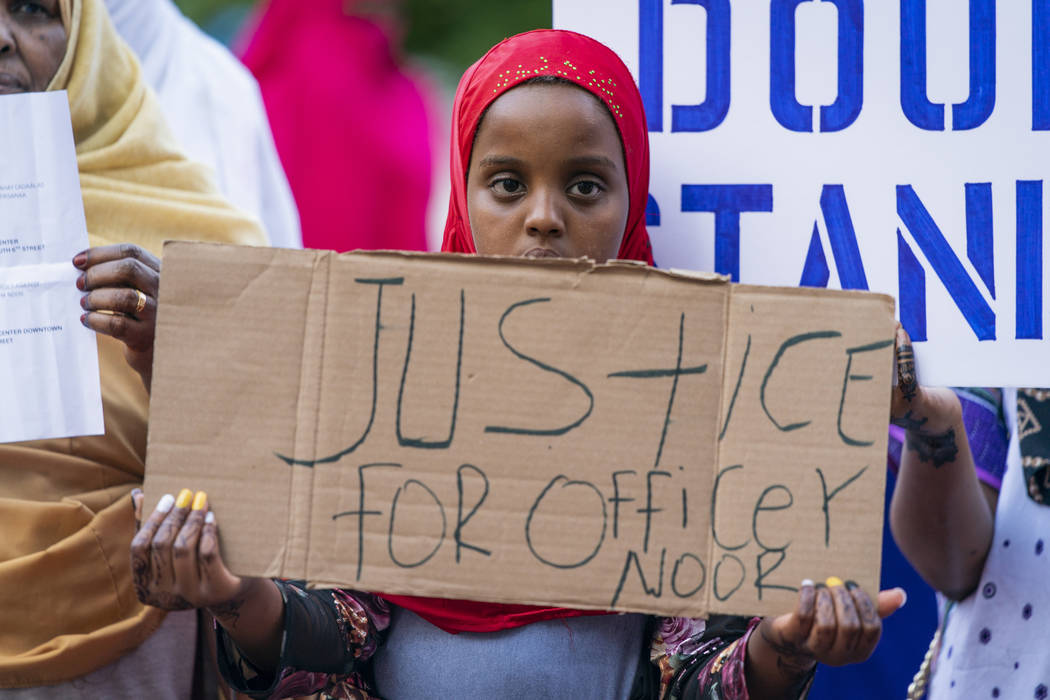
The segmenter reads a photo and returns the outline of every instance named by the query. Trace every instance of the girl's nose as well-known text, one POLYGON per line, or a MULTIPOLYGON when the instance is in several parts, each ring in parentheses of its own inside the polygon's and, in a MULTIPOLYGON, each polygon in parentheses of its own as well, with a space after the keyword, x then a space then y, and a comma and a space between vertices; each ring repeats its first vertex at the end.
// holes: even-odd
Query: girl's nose
POLYGON ((564 221, 556 195, 549 192, 534 190, 529 202, 529 207, 525 221, 526 233, 531 236, 554 237, 561 236, 564 231, 564 221))

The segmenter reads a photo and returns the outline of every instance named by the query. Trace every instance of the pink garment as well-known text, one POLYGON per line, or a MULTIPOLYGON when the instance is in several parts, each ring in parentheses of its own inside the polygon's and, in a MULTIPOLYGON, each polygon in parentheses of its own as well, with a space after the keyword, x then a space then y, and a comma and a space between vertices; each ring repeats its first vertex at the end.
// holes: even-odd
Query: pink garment
POLYGON ((381 26, 365 18, 346 15, 343 0, 270 0, 244 47, 241 58, 258 80, 278 151, 300 213, 304 247, 341 250, 361 249, 426 249, 425 222, 431 175, 430 131, 422 89, 398 65, 389 36, 381 26))

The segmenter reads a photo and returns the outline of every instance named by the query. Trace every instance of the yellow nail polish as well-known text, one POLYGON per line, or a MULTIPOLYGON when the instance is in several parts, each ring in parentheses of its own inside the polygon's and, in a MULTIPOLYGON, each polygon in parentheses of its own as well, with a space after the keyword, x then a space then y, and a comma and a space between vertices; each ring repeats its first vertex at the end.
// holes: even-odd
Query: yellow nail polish
POLYGON ((193 502, 192 506, 192 510, 197 511, 202 510, 206 506, 207 500, 207 494, 203 491, 198 491, 195 496, 193 502))
POLYGON ((843 586, 844 584, 843 580, 835 576, 831 576, 826 579, 825 583, 827 587, 843 586))
POLYGON ((190 505, 194 493, 188 489, 182 489, 178 496, 175 504, 176 508, 185 508, 190 505))

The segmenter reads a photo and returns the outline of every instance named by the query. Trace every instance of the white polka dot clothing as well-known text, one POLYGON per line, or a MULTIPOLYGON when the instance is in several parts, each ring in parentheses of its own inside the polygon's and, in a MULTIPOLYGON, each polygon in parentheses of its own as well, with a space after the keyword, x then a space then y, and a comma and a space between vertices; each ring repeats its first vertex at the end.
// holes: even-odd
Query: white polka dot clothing
POLYGON ((1036 503, 1026 494, 1016 428, 1016 391, 1004 389, 1004 405, 1007 422, 1012 432, 1005 473, 998 502, 993 543, 977 590, 950 610, 934 668, 929 693, 930 700, 990 698, 1050 700, 1050 507, 1036 503))

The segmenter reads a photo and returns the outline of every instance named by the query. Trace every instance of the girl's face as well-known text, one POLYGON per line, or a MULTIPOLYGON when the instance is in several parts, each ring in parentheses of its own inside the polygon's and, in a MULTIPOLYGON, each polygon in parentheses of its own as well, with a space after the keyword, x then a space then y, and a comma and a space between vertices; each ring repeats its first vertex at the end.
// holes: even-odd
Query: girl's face
POLYGON ((57 71, 65 54, 67 34, 62 24, 58 0, 0 0, 0 94, 44 91, 57 71))
POLYGON ((536 257, 589 257, 601 263, 616 256, 625 230, 629 207, 629 194, 621 141, 612 116, 594 96, 581 88, 563 84, 527 84, 508 91, 491 104, 476 134, 467 177, 467 199, 470 224, 478 254, 536 257))

